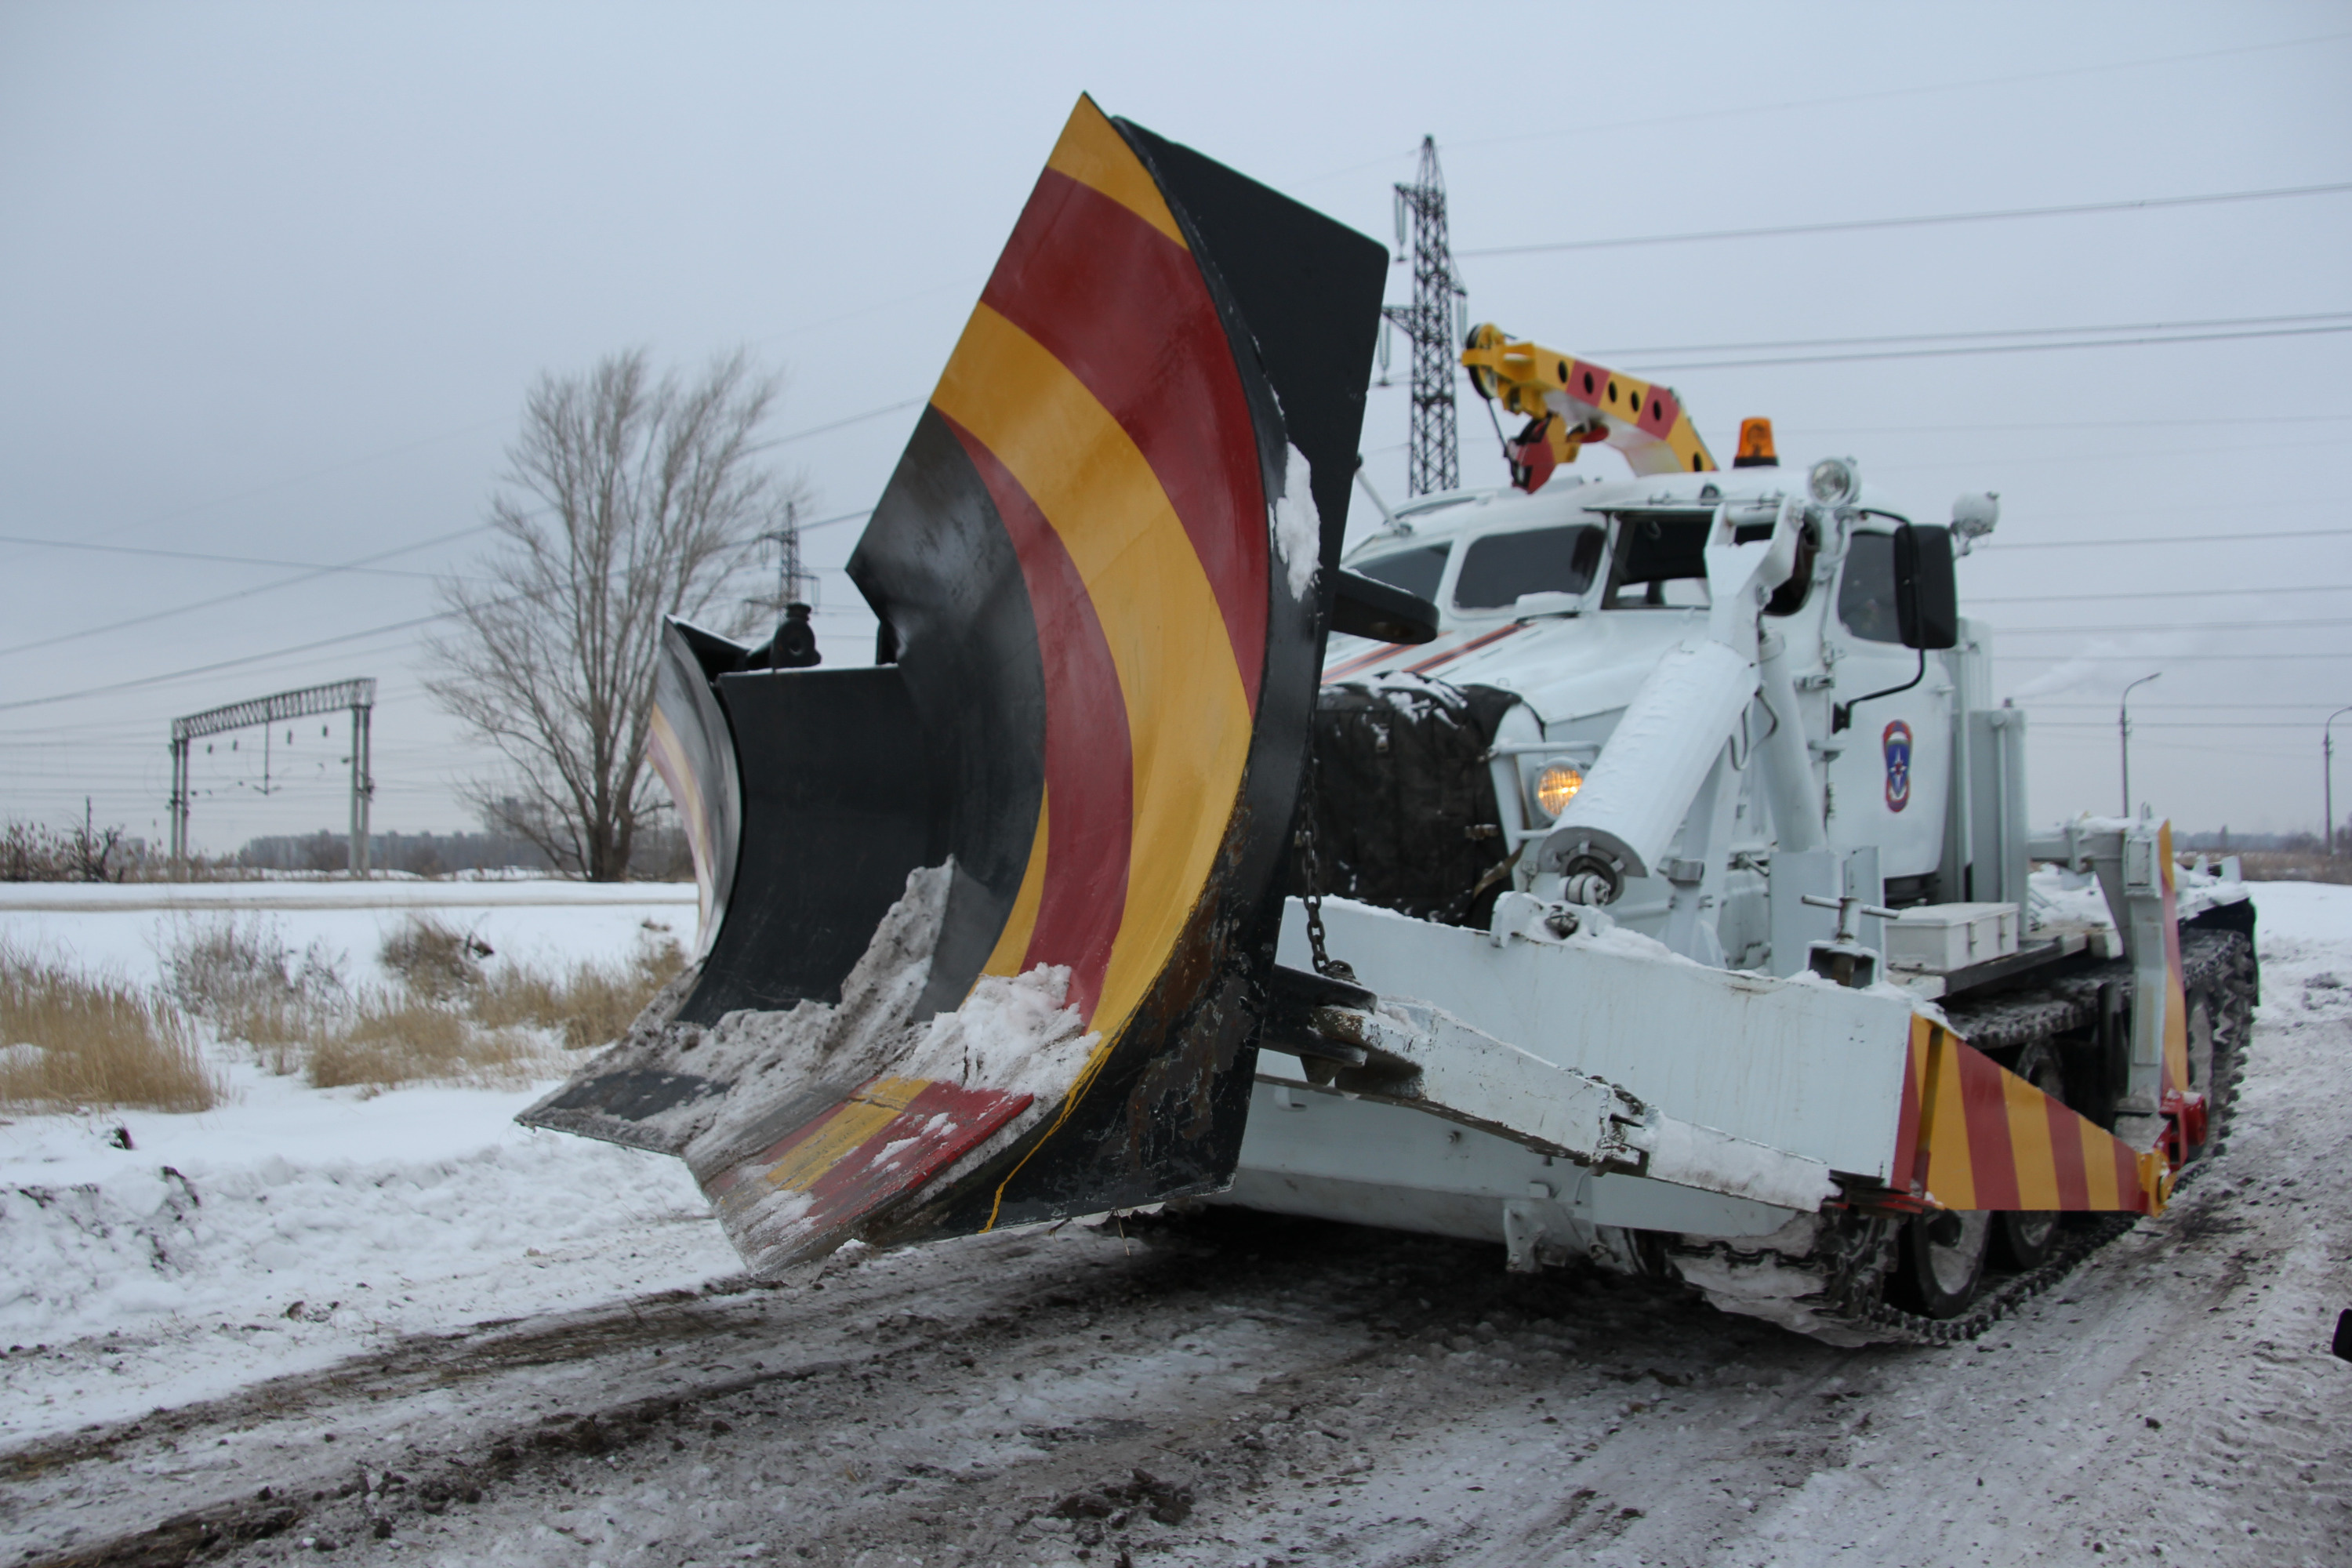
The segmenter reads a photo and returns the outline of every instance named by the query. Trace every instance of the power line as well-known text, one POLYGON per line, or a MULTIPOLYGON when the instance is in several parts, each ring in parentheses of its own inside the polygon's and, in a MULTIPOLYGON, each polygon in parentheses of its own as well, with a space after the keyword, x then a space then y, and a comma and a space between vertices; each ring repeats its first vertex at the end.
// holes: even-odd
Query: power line
MULTIPOLYGON (((444 611, 356 632, 186 668, 44 697, 0 703, 0 713, 175 682, 230 668, 257 664, 415 628, 448 619, 460 612, 444 611)), ((862 612, 855 609, 818 607, 814 615, 858 616, 862 612)), ((531 595, 525 594, 488 602, 493 605, 510 603, 531 595)))
POLYGON ((1638 247, 1892 229, 2203 205, 2342 194, 2352 190, 2352 181, 2320 184, 1934 215, 1826 222, 1475 248, 1459 253, 1465 258, 1507 257, 1638 247))
POLYGON ((0 711, 9 711, 177 681, 223 670, 268 661, 415 628, 448 618, 448 611, 298 645, 208 664, 37 699, 24 699, 0 704, 0 711))
MULTIPOLYGON (((2296 730, 2307 728, 2304 722, 2283 721, 2169 721, 2134 719, 2132 728, 2136 733, 2139 729, 2173 730, 2296 730)), ((2042 721, 2040 729, 2085 729, 2112 730, 2114 726, 2109 721, 2050 720, 2042 721)))
POLYGON ((2352 331, 2352 321, 2336 324, 2126 337, 2101 337, 2065 341, 1996 343, 1924 349, 1689 362, 1646 367, 1654 375, 1704 369, 1713 370, 1969 356, 2315 336, 2352 331))
POLYGON ((99 537, 110 537, 190 516, 202 511, 293 487, 315 479, 508 423, 509 415, 379 449, 314 468, 242 491, 195 503, 174 510, 100 531, 99 537))
POLYGON ((2172 55, 1900 88, 1895 88, 1667 115, 1643 114, 1481 139, 1452 144, 1462 150, 1585 134, 1597 131, 1637 130, 1647 134, 1661 126, 1813 108, 1822 108, 2102 74, 2179 64, 2200 64, 2237 55, 2306 47, 2352 38, 2352 33, 2340 32, 2301 38, 2172 55))
MULTIPOLYGON (((1651 113, 1556 126, 1548 129, 1448 143, 1457 151, 1608 132, 1639 131, 1647 133, 1664 126, 1931 95, 2181 64, 2200 64, 2236 55, 2308 47, 2352 37, 2352 33, 2337 33, 2227 48, 1928 84, 1661 115, 1651 113)), ((1412 149, 1301 177, 1294 184, 1312 184, 1388 164, 1412 155, 1412 149)))
POLYGON ((1986 552, 2061 548, 2095 548, 2116 545, 2162 545, 2322 538, 2352 535, 2352 529, 2325 529, 2321 530, 2266 531, 2180 536, 2144 536, 2101 540, 1998 542, 1989 539, 1976 547, 1986 552))
MULTIPOLYGON (((1906 475, 1957 469, 1981 470, 1996 467, 2003 470, 2025 467, 2058 465, 2080 466, 2102 462, 2143 463, 2153 460, 2145 448, 2121 451, 2076 450, 2021 456, 2004 452, 1995 455, 1962 447, 1963 456, 1924 459, 1885 460, 1873 465, 1879 471, 1906 475)), ((2211 461, 2241 458, 2252 454, 2317 448, 2341 449, 2352 444, 2352 435, 2312 440, 2249 443, 2194 454, 2197 458, 2211 461)), ((2164 460, 2178 460, 2181 455, 2174 448, 2165 448, 2160 455, 2164 460)))
POLYGON ((2352 584, 2295 584, 2290 585, 2231 588, 2209 588, 2037 595, 1970 595, 1972 604, 2067 603, 2163 598, 2187 598, 2311 592, 2352 592, 2352 584))
POLYGON ((2003 625, 1995 628, 2001 637, 2031 635, 2087 636, 2123 632, 2190 632, 2261 630, 2297 630, 2352 626, 2352 617, 2327 617, 2272 621, 2131 623, 2046 626, 2013 626, 2003 625))
MULTIPOLYGON (((366 633, 356 633, 343 638, 332 638, 274 653, 256 655, 221 664, 210 665, 162 676, 150 677, 108 688, 100 688, 57 697, 0 704, 1 711, 86 695, 92 695, 205 673, 240 664, 258 662, 344 641, 410 628, 444 619, 457 612, 446 611, 435 615, 389 625, 366 633)), ((65 634, 14 647, 0 648, 0 657, 123 628, 128 626, 142 625, 163 616, 198 609, 309 580, 308 575, 250 589, 124 622, 65 634)), ((392 555, 429 547, 489 530, 492 525, 484 524, 363 559, 368 562, 388 558, 392 555)), ((870 515, 873 509, 861 509, 803 525, 803 531, 834 525, 870 515)), ((759 541, 748 541, 737 553, 737 561, 758 545, 759 541)), ((836 615, 856 613, 847 609, 818 610, 814 613, 836 615)), ((310 576, 348 568, 319 567, 310 576)), ((509 603, 530 595, 517 595, 492 603, 509 603)))
POLYGON ((2159 658, 2168 664, 2184 662, 2292 661, 2296 660, 2337 659, 2352 660, 2352 649, 2339 650, 2300 650, 2285 652, 2194 653, 2167 652, 2159 656, 2147 653, 2111 654, 2022 653, 1996 652, 1992 657, 1998 660, 2063 665, 2080 662, 2126 662, 2144 665, 2153 658, 2159 658))
POLYGON ((299 569, 318 574, 353 574, 436 581, 443 574, 359 565, 347 565, 173 550, 157 547, 120 546, 39 537, 0 534, 0 543, 216 563, 299 569))
POLYGON ((2135 428, 2147 426, 2266 426, 2296 423, 2352 421, 2352 413, 2341 414, 2295 414, 2266 416, 2179 417, 2086 421, 2040 421, 2029 423, 1965 424, 1890 426, 1807 426, 1793 423, 1790 427, 1800 432, 1821 431, 1840 435, 1927 434, 2017 432, 2071 429, 2135 428))
POLYGON ((753 450, 762 450, 795 442, 922 405, 927 402, 926 398, 917 397, 904 400, 838 419, 829 423, 789 434, 761 444, 753 450))
POLYGON ((867 508, 799 525, 800 531, 804 533, 811 531, 854 521, 871 516, 875 509, 867 508))
MULTIPOLYGON (((1726 342, 1601 346, 1580 351, 1597 359, 1719 353, 1752 353, 1782 349, 1877 348, 1890 345, 1972 343, 2017 339, 2059 339, 2085 336, 2104 342, 2108 334, 2200 332, 2223 330, 2255 329, 2352 323, 2352 311, 2326 311, 2258 316, 2122 323, 2097 323, 2013 329, 1981 329, 1956 331, 1896 333, 1793 340, 1764 340, 1726 342)), ((1983 426, 1988 429, 2036 429, 2047 426, 2030 425, 1983 426)), ((1811 363, 1807 361, 1744 360, 1740 363, 1811 363)))
POLYGON ((395 548, 336 566, 321 567, 288 578, 207 599, 177 605, 108 624, 0 647, 0 658, 54 646, 131 627, 148 626, 159 620, 198 611, 304 583, 353 566, 360 566, 487 531, 491 525, 478 524, 426 541, 395 548))

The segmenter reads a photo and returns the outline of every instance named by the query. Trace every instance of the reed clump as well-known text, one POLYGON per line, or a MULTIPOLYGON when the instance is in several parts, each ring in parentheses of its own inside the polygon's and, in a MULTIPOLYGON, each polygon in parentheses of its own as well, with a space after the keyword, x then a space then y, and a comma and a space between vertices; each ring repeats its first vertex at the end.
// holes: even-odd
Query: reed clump
POLYGON ((211 1110, 226 1096, 226 1079, 208 1062, 187 1020, 168 1001, 118 977, 90 977, 0 942, 0 1105, 28 1110, 120 1108, 186 1112, 211 1110))

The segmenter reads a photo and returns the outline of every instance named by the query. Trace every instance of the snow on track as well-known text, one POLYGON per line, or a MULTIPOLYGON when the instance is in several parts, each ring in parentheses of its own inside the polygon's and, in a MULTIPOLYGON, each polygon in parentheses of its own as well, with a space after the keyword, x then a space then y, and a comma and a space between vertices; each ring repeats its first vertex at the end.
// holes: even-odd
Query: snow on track
MULTIPOLYGON (((0 1553, 65 1563, 269 1562, 324 1542, 362 1563, 665 1563, 1517 1564, 2074 1563, 2118 1560, 2321 1565, 2352 1558, 2352 1369, 2325 1351, 2337 1310, 2352 1305, 2352 1216, 2342 1201, 2342 1153, 2352 1130, 2352 889, 2261 887, 2264 996, 2229 1150, 2176 1203, 1970 1347, 1836 1350, 1710 1310, 1675 1289, 1574 1272, 1508 1277, 1495 1248, 1245 1215, 989 1237, 860 1260, 817 1283, 777 1290, 695 1276, 698 1255, 626 1258, 660 1216, 625 1217, 611 1255, 566 1260, 571 1295, 461 1328, 465 1289, 529 1290, 449 1277, 436 1314, 352 1333, 322 1365, 292 1323, 210 1394, 160 1382, 152 1415, 48 1420, 0 1452, 0 1553)), ((431 1210, 376 1222, 404 1231, 398 1258, 467 1257, 463 1238, 565 1226, 587 1253, 610 1150, 519 1134, 485 1174, 444 1177, 453 1194, 570 1185, 583 1211, 499 1214, 493 1194, 440 1230, 431 1210)), ((63 1353, 85 1359, 84 1387, 107 1378, 102 1303, 84 1305, 78 1342, 0 1364, 9 1417, 63 1353)), ((408 1165, 467 1172, 455 1110, 413 1119, 449 1137, 408 1165)), ((536 1266, 477 1247, 485 1282, 536 1266)), ((159 1350, 119 1376, 153 1379, 173 1353, 159 1350)), ((714 1245, 713 1226, 676 1222, 667 1231, 714 1245)), ((124 1312, 125 1335, 156 1332, 156 1318, 124 1312)))

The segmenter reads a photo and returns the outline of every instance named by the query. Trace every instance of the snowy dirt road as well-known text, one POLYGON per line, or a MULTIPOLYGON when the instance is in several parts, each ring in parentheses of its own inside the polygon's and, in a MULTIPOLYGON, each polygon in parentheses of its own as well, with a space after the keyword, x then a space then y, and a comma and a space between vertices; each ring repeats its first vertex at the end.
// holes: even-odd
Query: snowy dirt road
POLYGON ((1288 1564, 2348 1563, 2352 1549, 2352 1368, 2326 1351, 2337 1310, 2352 1304, 2352 1219, 2341 1192, 2352 1105, 2352 924, 2329 889, 2265 889, 2264 1003, 2228 1150, 2177 1202, 1970 1347, 1839 1351, 1713 1311, 1673 1288, 1578 1273, 1507 1277, 1497 1249, 1224 1212, 1129 1231, 1074 1226, 869 1258, 812 1286, 762 1290, 727 1281, 576 1311, 402 1338, 370 1353, 129 1421, 50 1434, 0 1451, 0 1560, 96 1564, 280 1561, 320 1552, 372 1563, 1288 1564))

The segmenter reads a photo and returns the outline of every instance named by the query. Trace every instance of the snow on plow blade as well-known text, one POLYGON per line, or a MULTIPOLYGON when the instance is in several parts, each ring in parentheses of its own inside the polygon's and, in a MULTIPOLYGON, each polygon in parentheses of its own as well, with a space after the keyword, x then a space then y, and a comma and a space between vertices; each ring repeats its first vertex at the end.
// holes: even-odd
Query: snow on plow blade
POLYGON ((871 668, 769 670, 726 639, 672 624, 652 751, 686 820, 708 918, 700 960, 618 1045, 521 1120, 683 1155, 754 1270, 772 1272, 856 1237, 881 1244, 942 1237, 1222 1188, 1237 1158, 1255 1064, 1253 1037, 1281 910, 1276 885, 1296 804, 1387 262, 1371 240, 1080 100, 848 565, 896 659, 871 668))

